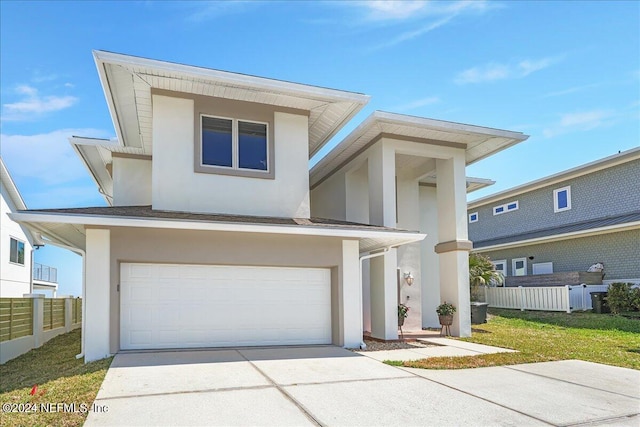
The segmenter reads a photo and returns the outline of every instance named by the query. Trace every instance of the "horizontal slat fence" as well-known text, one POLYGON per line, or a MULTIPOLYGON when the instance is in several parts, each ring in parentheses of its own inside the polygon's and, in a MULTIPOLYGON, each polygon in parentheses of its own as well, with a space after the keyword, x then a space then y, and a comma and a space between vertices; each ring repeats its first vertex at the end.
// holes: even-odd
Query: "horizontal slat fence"
POLYGON ((25 336, 33 334, 33 300, 21 298, 0 298, 0 342, 6 341, 25 336))

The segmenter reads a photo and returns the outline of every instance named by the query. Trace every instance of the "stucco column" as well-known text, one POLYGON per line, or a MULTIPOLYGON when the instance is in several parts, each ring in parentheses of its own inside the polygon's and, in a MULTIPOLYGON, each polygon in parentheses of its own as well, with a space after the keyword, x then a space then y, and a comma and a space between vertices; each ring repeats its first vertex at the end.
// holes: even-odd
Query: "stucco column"
POLYGON ((453 158, 445 159, 438 159, 436 163, 437 173, 438 234, 439 243, 435 247, 435 252, 439 254, 440 284, 440 294, 441 302, 445 301, 455 304, 457 310, 451 330, 452 334, 456 336, 471 336, 469 279, 468 268, 468 252, 472 249, 472 244, 468 239, 466 211, 466 187, 464 150, 460 150, 453 158))
MULTIPOLYGON (((388 340, 398 339, 397 314, 397 252, 395 248, 384 255, 370 260, 370 292, 371 314, 371 333, 373 337, 388 340)), ((370 150, 368 162, 369 202, 369 218, 371 224, 392 227, 397 227, 396 214, 396 190, 395 151, 381 141, 373 146, 370 150)))
POLYGON ((29 298, 33 299, 33 327, 32 331, 34 339, 34 348, 38 348, 43 344, 43 340, 44 308, 44 302, 45 296, 41 294, 23 294, 23 298, 29 298))
POLYGON ((110 356, 109 341, 110 331, 110 229, 95 229, 87 228, 86 233, 86 286, 84 300, 86 317, 84 323, 84 343, 85 363, 110 356))
POLYGON ((434 249, 438 242, 438 215, 437 192, 436 187, 424 186, 420 188, 420 231, 428 235, 421 243, 421 287, 422 317, 422 328, 438 327, 439 323, 436 311, 436 307, 440 304, 440 263, 439 256, 434 249))
POLYGON ((362 340, 362 328, 361 324, 362 314, 361 299, 362 301, 362 291, 359 276, 359 242, 356 240, 342 240, 342 247, 341 286, 340 301, 342 337, 342 345, 347 348, 358 348, 362 340))

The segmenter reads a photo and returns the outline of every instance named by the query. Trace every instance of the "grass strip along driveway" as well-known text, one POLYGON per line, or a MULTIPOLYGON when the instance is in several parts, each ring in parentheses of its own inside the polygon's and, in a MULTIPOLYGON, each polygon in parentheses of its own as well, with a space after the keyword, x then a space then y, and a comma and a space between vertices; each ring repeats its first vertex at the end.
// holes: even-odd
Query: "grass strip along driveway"
POLYGON ((472 337, 461 339, 465 341, 513 349, 519 353, 503 353, 461 357, 441 357, 405 362, 389 362, 391 364, 417 368, 438 369, 456 369, 575 359, 635 369, 640 369, 640 320, 611 315, 576 312, 570 314, 564 313, 490 309, 490 317, 487 324, 474 325, 472 337))
POLYGON ((0 415, 0 425, 4 427, 23 426, 79 426, 83 424, 87 414, 85 409, 91 407, 112 359, 108 358, 87 364, 81 359, 76 359, 75 355, 80 353, 80 329, 54 338, 41 347, 33 350, 0 366, 0 402, 3 406, 0 415))

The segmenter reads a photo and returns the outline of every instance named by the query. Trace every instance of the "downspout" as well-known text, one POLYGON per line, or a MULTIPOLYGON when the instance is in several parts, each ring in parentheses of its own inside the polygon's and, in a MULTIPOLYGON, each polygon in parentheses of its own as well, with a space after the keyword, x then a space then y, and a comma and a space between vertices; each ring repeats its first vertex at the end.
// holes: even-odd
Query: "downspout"
POLYGON ((75 356, 77 359, 84 358, 85 338, 86 300, 85 296, 86 292, 86 253, 84 250, 74 247, 59 243, 48 240, 46 243, 54 246, 69 250, 73 252, 78 253, 82 258, 82 314, 81 337, 81 352, 75 356))
MULTIPOLYGON (((402 244, 385 247, 382 251, 367 255, 364 255, 359 258, 360 261, 359 268, 360 298, 359 297, 360 309, 360 331, 363 332, 363 296, 362 292, 363 288, 363 261, 365 260, 384 255, 390 251, 390 249, 395 248, 402 245, 402 244)), ((360 349, 366 349, 366 345, 363 340, 360 345, 360 349)))
POLYGON ((34 264, 34 249, 32 248, 30 252, 30 289, 29 293, 33 295, 34 287, 34 280, 33 276, 34 264))

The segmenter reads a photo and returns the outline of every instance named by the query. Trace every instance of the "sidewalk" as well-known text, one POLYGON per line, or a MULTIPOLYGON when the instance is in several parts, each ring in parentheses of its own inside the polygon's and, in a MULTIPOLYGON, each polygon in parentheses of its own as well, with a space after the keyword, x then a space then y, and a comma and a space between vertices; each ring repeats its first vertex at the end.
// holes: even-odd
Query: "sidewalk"
POLYGON ((406 349, 356 352, 362 355, 372 358, 379 361, 389 360, 400 361, 409 361, 418 360, 431 357, 445 357, 470 356, 484 354, 511 352, 516 352, 514 350, 472 343, 440 337, 434 337, 432 338, 418 338, 417 341, 434 345, 431 347, 415 347, 415 349, 406 349))

